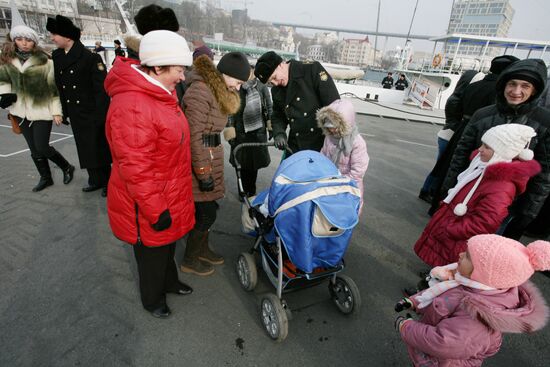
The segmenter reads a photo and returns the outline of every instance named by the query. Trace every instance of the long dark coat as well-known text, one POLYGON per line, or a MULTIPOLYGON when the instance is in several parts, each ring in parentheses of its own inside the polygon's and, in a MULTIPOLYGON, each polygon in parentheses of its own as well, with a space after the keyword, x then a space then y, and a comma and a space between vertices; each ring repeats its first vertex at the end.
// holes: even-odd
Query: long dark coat
MULTIPOLYGON (((243 120, 243 113, 246 102, 246 90, 241 87, 240 92, 240 97, 241 103, 239 111, 231 117, 229 126, 234 126, 236 135, 235 140, 235 144, 248 143, 264 143, 268 141, 267 128, 267 122, 271 119, 272 111, 272 103, 270 94, 266 86, 258 80, 256 87, 258 89, 262 102, 262 118, 264 123, 263 127, 254 131, 245 132, 243 120)), ((270 156, 267 147, 252 147, 250 148, 242 148, 237 154, 237 158, 242 168, 248 170, 257 170, 266 167, 270 164, 270 156)), ((231 149, 230 164, 235 165, 233 157, 233 149, 231 149)))
POLYGON ((317 125, 315 114, 317 110, 340 98, 339 93, 331 77, 319 62, 303 62, 291 60, 290 65, 288 83, 286 87, 272 87, 273 108, 272 123, 274 136, 286 133, 287 126, 290 125, 290 131, 288 139, 288 145, 295 152, 308 149, 318 151, 323 147, 324 137, 321 130, 317 125))
POLYGON ((106 69, 100 55, 93 53, 84 47, 82 43, 77 41, 66 55, 63 49, 53 50, 52 57, 54 63, 55 81, 60 95, 64 116, 69 118, 77 148, 81 168, 99 168, 111 164, 111 157, 109 147, 105 135, 105 121, 109 103, 109 98, 104 89, 104 82, 106 75, 106 69))

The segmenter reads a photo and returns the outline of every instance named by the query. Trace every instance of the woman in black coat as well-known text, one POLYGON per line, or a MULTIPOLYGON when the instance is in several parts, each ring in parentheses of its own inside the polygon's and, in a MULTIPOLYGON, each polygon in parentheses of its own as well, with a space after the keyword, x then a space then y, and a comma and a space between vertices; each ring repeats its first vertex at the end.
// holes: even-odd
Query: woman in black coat
MULTIPOLYGON (((268 132, 271 139, 271 128, 272 100, 268 88, 251 74, 251 78, 241 86, 240 91, 241 106, 238 112, 229 118, 228 127, 225 132, 225 137, 231 146, 230 163, 235 166, 233 154, 233 150, 236 145, 243 143, 264 143, 268 141, 268 132)), ((270 163, 270 155, 266 146, 260 147, 248 147, 240 149, 237 154, 237 158, 241 166, 241 176, 245 195, 253 197, 256 193, 256 183, 258 170, 262 168, 267 167, 270 163)))

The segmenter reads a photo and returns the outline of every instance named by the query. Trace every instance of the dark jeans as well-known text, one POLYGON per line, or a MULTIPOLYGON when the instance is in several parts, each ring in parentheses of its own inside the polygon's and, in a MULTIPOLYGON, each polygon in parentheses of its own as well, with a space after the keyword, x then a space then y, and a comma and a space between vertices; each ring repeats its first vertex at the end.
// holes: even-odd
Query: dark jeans
POLYGON ((89 176, 88 183, 89 185, 94 186, 107 187, 111 171, 111 165, 98 168, 88 168, 87 171, 89 176))
MULTIPOLYGON (((430 194, 434 185, 439 185, 435 181, 437 178, 429 174, 426 178, 421 190, 424 192, 429 192, 430 194)), ((440 158, 442 153, 444 152, 446 147, 448 143, 448 141, 438 137, 437 139, 438 145, 438 153, 436 161, 440 158)))
POLYGON ((179 288, 179 282, 177 270, 174 260, 175 246, 175 242, 164 246, 154 247, 148 247, 141 244, 133 245, 134 254, 136 259, 138 269, 141 300, 144 308, 150 312, 166 304, 166 292, 175 291, 179 288))
POLYGON ((241 177, 244 191, 247 196, 254 196, 256 193, 256 185, 258 170, 250 169, 251 170, 245 169, 241 169, 241 177))
POLYGON ((216 219, 217 215, 218 204, 214 201, 208 201, 204 202, 195 202, 195 215, 196 223, 194 229, 200 231, 208 231, 214 223, 216 219))
MULTIPOLYGON (((38 158, 51 158, 56 152, 55 148, 51 147, 49 143, 51 130, 52 130, 52 121, 30 121, 25 119, 20 125, 22 133, 27 143, 33 157, 38 158)), ((20 122, 21 119, 17 118, 20 122)))

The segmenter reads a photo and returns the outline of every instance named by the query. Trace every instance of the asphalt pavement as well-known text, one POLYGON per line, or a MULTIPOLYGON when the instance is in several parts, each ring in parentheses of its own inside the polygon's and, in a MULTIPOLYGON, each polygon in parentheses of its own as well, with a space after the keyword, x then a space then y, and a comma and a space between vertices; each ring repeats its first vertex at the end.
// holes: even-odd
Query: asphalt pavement
MULTIPOLYGON (((343 316, 331 301, 326 284, 285 295, 294 316, 289 324, 289 337, 281 343, 272 342, 264 330, 258 313, 262 294, 275 291, 261 270, 258 287, 252 292, 245 292, 240 286, 235 270, 236 256, 253 246, 253 239, 240 232, 240 204, 237 198, 235 172, 226 160, 226 197, 222 200, 211 238, 212 244, 227 260, 211 277, 200 277, 180 273, 180 279, 194 287, 194 294, 187 296, 167 296, 173 315, 167 320, 155 319, 142 309, 139 299, 136 265, 131 248, 113 237, 108 224, 105 199, 98 192, 82 193, 86 178, 85 171, 77 170, 73 183, 63 186, 61 170, 52 168, 55 185, 39 193, 30 192, 39 179, 22 136, 14 136, 8 127, 0 127, 0 366, 350 366, 410 366, 406 349, 393 327, 395 302, 401 298, 401 288, 415 283, 423 264, 413 253, 412 247, 429 218, 426 213, 428 205, 417 198, 418 191, 435 158, 438 126, 358 115, 359 129, 367 141, 370 163, 365 179, 364 210, 346 255, 346 274, 355 280, 361 293, 362 306, 358 314, 343 316)), ((550 331, 549 327, 532 335, 506 335, 500 352, 483 366, 547 366, 550 359, 550 331)), ((68 127, 55 127, 54 146, 77 166, 77 154, 68 127)), ((258 188, 267 188, 280 158, 280 152, 272 149, 272 166, 259 172, 258 188)), ((532 279, 550 299, 550 279, 538 274, 532 279)), ((178 243, 177 262, 182 258, 183 246, 178 243)))

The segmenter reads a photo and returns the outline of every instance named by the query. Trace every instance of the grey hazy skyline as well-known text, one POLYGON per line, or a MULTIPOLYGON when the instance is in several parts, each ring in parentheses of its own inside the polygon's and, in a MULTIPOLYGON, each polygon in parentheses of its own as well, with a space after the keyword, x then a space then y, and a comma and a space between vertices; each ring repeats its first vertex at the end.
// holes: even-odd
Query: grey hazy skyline
MULTIPOLYGON (((255 19, 273 21, 321 25, 353 29, 376 30, 376 24, 378 0, 253 0, 248 5, 249 16, 255 19)), ((547 18, 550 13, 550 2, 543 0, 511 0, 511 4, 515 11, 508 37, 515 38, 537 40, 548 40, 550 36, 550 23, 547 18)), ((411 33, 438 36, 446 34, 449 18, 453 0, 420 0, 418 6, 411 33)), ((380 31, 384 31, 407 34, 416 0, 382 0, 380 15, 380 31)), ((416 50, 431 51, 433 44, 429 42, 423 42, 415 41, 413 46, 416 50)), ((404 40, 394 39, 388 39, 387 49, 404 44, 404 40)), ((384 38, 378 37, 378 49, 383 48, 384 38)), ((372 44, 375 37, 370 37, 372 44)))

